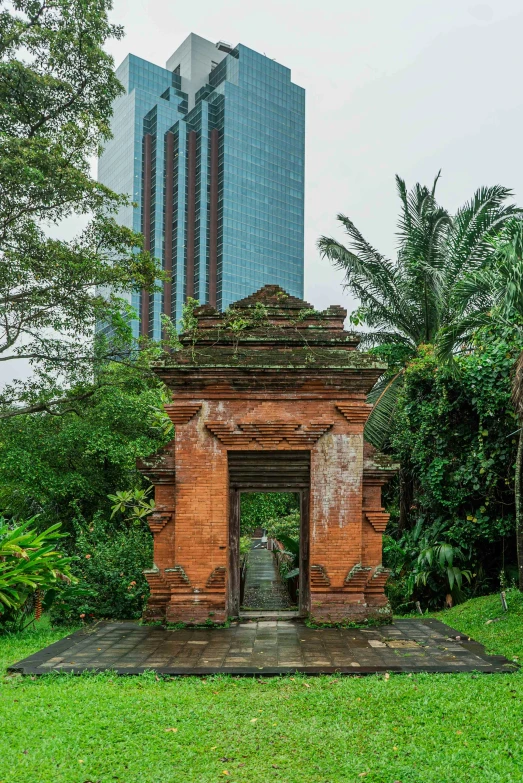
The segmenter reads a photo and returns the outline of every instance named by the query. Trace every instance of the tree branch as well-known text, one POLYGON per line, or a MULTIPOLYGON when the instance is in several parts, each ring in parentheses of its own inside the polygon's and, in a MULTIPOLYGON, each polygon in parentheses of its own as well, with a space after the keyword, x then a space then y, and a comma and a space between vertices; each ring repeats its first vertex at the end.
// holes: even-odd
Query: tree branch
POLYGON ((60 411, 52 410, 53 406, 61 405, 69 402, 69 404, 82 401, 92 396, 101 387, 96 387, 83 394, 73 397, 64 397, 49 401, 11 409, 6 411, 0 411, 0 420, 11 418, 16 416, 25 415, 33 413, 44 412, 50 413, 56 415, 63 415, 69 412, 78 412, 73 406, 64 409, 60 411))

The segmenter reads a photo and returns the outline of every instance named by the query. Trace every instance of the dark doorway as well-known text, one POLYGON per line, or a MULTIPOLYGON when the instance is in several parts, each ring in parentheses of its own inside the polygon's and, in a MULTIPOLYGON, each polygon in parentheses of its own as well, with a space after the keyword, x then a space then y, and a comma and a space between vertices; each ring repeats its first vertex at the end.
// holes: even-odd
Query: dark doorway
MULTIPOLYGON (((229 547, 228 615, 237 617, 240 613, 245 583, 242 578, 240 544, 241 497, 248 493, 294 493, 297 498, 296 507, 299 513, 299 551, 294 566, 299 575, 294 581, 294 599, 297 603, 299 616, 308 615, 310 602, 309 589, 309 497, 310 475, 310 451, 278 451, 274 452, 246 451, 228 453, 230 502, 229 547)), ((271 567, 267 555, 260 551, 268 544, 261 529, 259 537, 254 536, 252 546, 257 549, 251 557, 251 566, 255 566, 262 575, 271 567)), ((274 559, 277 567, 279 554, 269 556, 274 559)))

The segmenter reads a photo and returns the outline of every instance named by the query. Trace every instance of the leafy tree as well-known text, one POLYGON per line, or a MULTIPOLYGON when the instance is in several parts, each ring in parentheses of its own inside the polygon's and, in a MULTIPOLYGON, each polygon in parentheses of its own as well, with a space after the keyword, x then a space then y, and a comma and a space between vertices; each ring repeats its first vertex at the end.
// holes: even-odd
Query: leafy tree
POLYGON ((107 21, 112 0, 14 0, 10 3, 0 3, 0 362, 29 359, 35 371, 29 383, 13 383, 0 394, 0 418, 31 412, 70 409, 72 400, 85 398, 97 387, 97 372, 108 360, 128 360, 131 310, 120 296, 128 291, 153 287, 157 269, 149 254, 142 251, 142 236, 118 225, 114 215, 129 201, 96 182, 90 174, 90 160, 108 135, 112 101, 124 90, 114 74, 113 60, 103 49, 108 40, 123 37, 122 28, 107 21), (64 219, 84 215, 90 219, 84 231, 71 241, 58 240, 52 233, 64 219), (96 320, 111 324, 115 335, 109 344, 102 334, 92 338, 96 320))
MULTIPOLYGON (((69 532, 74 532, 71 520, 80 516, 91 520, 98 511, 110 519, 112 503, 108 495, 117 491, 139 490, 142 479, 136 468, 136 460, 154 453, 172 437, 172 428, 169 419, 158 411, 165 399, 163 388, 154 376, 137 373, 131 368, 115 364, 104 368, 99 377, 97 390, 73 411, 57 417, 42 413, 0 421, 0 508, 7 515, 23 518, 37 514, 42 525, 60 521, 69 532)), ((122 524, 122 515, 118 514, 112 523, 116 529, 122 524)))
MULTIPOLYGON (((468 352, 456 357, 456 369, 440 360, 432 346, 423 346, 405 370, 404 383, 398 398, 391 447, 397 459, 409 461, 413 478, 413 492, 407 529, 403 530, 394 514, 387 531, 408 555, 398 571, 413 573, 412 565, 416 565, 416 573, 427 570, 418 560, 423 551, 445 543, 455 547, 459 555, 454 564, 472 573, 471 590, 482 592, 494 589, 499 585, 499 575, 502 569, 511 580, 516 559, 514 533, 514 477, 512 468, 516 452, 516 419, 511 403, 511 370, 522 345, 517 327, 491 324, 477 332, 468 352), (417 539, 411 533, 416 524, 421 524, 421 532, 417 539)), ((430 592, 442 595, 447 590, 442 571, 436 579, 433 573, 426 589, 418 590, 418 597, 428 601, 430 592)), ((399 592, 403 595, 400 602, 406 601, 405 584, 399 592)), ((397 571, 395 562, 389 558, 386 562, 397 571)))
POLYGON ((283 537, 290 538, 298 542, 300 538, 300 513, 298 507, 296 509, 287 514, 268 519, 267 524, 267 535, 272 538, 279 540, 283 542, 283 537))
POLYGON ((519 342, 519 349, 513 372, 512 400, 519 424, 519 436, 515 467, 515 494, 517 550, 518 554, 519 586, 523 591, 523 508, 522 485, 523 453, 523 353, 523 267, 523 222, 517 218, 507 222, 498 236, 492 238, 493 254, 492 259, 460 280, 454 291, 455 308, 458 315, 442 330, 438 340, 438 356, 446 360, 456 352, 469 351, 479 328, 496 322, 516 326, 519 342))
POLYGON ((320 253, 345 273, 345 286, 361 303, 352 317, 352 323, 365 325, 370 330, 362 333, 362 345, 379 346, 381 351, 393 359, 392 371, 385 374, 376 384, 368 399, 375 404, 366 426, 365 437, 380 449, 390 437, 392 418, 408 362, 415 356, 420 345, 433 343, 439 330, 453 319, 453 289, 464 274, 481 267, 493 250, 488 238, 501 228, 506 220, 519 212, 513 204, 505 205, 512 192, 500 186, 482 188, 453 216, 437 203, 435 194, 439 173, 431 189, 417 183, 409 193, 404 181, 396 176, 397 191, 402 205, 398 225, 398 248, 396 261, 389 260, 367 242, 350 219, 342 214, 337 215, 350 240, 348 247, 330 237, 321 237, 318 242, 320 253))
POLYGON ((252 493, 243 493, 241 497, 241 535, 249 535, 258 527, 267 528, 274 519, 286 516, 292 512, 299 510, 299 498, 295 493, 275 492, 269 493, 256 492, 252 493))

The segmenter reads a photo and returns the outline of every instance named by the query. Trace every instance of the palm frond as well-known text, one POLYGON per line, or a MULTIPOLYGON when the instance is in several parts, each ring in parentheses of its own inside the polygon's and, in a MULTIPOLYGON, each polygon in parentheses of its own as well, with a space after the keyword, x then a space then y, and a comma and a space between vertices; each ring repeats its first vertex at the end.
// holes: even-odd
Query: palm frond
POLYGON ((468 269, 479 268, 492 252, 492 246, 489 238, 501 229, 505 222, 513 217, 521 214, 521 210, 514 204, 504 206, 504 202, 514 194, 511 190, 502 186, 480 187, 470 201, 466 202, 457 212, 453 220, 452 228, 449 233, 446 250, 448 278, 451 283, 466 266, 468 269))
POLYGON ((492 242, 494 249, 494 273, 497 277, 494 287, 496 291, 498 301, 505 317, 509 318, 512 313, 523 319, 523 219, 511 219, 505 226, 500 236, 492 242))
POLYGON ((382 377, 375 385, 367 397, 367 401, 374 406, 365 426, 364 435, 365 439, 378 449, 382 449, 390 437, 393 416, 404 379, 404 368, 392 377, 394 378, 382 377))
POLYGON ((436 357, 441 361, 449 361, 456 352, 471 347, 474 335, 478 329, 492 324, 492 317, 489 311, 474 311, 460 318, 457 318, 449 324, 440 330, 436 338, 436 357))
POLYGON ((400 243, 398 250, 398 288, 416 326, 415 339, 417 343, 431 342, 439 325, 441 305, 441 292, 444 275, 445 260, 442 250, 451 222, 450 214, 435 201, 435 190, 439 175, 438 173, 431 190, 417 183, 408 193, 403 180, 396 176, 397 189, 402 204, 397 233, 400 243))
POLYGON ((389 331, 385 329, 378 329, 368 332, 359 332, 360 341, 359 348, 370 348, 385 344, 394 344, 401 345, 413 351, 416 349, 416 344, 408 337, 398 332, 389 331))
POLYGON ((440 169, 434 180, 431 192, 432 197, 435 198, 435 193, 437 185, 438 182, 441 176, 441 172, 442 170, 440 169))
MULTIPOLYGON (((332 238, 322 237, 318 242, 320 253, 345 273, 344 284, 361 303, 358 315, 370 330, 361 335, 361 347, 398 344, 414 351, 422 343, 436 343, 439 357, 450 363, 456 353, 471 346, 475 330, 493 322, 491 313, 508 321, 515 313, 523 318, 523 211, 508 201, 513 193, 503 186, 481 187, 453 216, 436 202, 436 187, 442 172, 438 172, 431 187, 416 184, 409 191, 404 180, 396 176, 396 186, 401 205, 397 231, 399 245, 396 262, 392 262, 368 243, 347 216, 339 214, 338 218, 349 238, 347 246, 332 238)), ((383 378, 374 388, 368 400, 377 402, 366 427, 367 439, 380 449, 387 440, 391 416, 403 377, 395 376, 392 380, 383 378)))
POLYGON ((459 314, 465 313, 472 310, 478 310, 485 311, 490 309, 495 305, 496 297, 496 282, 495 275, 490 267, 467 274, 457 281, 453 289, 450 303, 454 311, 459 314))
POLYGON ((393 264, 366 241, 349 218, 339 213, 337 217, 344 227, 351 240, 351 246, 347 247, 333 238, 322 236, 317 243, 321 256, 329 259, 335 267, 345 272, 343 285, 350 290, 353 295, 358 298, 367 311, 367 324, 374 327, 378 322, 412 335, 412 325, 408 319, 409 311, 397 290, 396 270, 393 264))

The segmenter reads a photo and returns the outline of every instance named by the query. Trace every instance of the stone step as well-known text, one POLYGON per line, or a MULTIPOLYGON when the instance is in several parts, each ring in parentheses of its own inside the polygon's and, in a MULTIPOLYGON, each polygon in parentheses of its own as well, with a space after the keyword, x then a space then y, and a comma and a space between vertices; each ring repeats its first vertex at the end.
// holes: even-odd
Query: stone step
POLYGON ((299 610, 261 610, 259 611, 240 611, 239 616, 241 620, 247 619, 250 620, 257 620, 261 621, 265 620, 284 619, 295 619, 299 618, 299 610))

